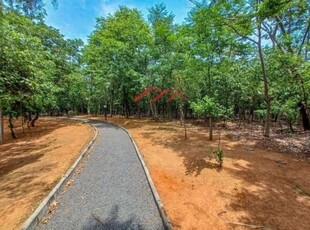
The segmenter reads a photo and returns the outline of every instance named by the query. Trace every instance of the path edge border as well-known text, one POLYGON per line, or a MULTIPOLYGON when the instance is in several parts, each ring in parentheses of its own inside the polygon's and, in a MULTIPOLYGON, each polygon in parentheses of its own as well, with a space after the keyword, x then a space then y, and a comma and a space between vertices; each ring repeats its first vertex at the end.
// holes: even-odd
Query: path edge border
POLYGON ((112 123, 114 122, 104 121, 105 122, 112 124, 120 128, 125 131, 130 138, 134 146, 138 157, 143 169, 145 174, 147 178, 148 183, 152 192, 153 197, 155 201, 156 205, 158 209, 163 223, 166 230, 172 230, 173 228, 170 220, 167 214, 163 204, 158 193, 154 183, 152 179, 149 171, 139 149, 134 140, 134 139, 128 130, 122 126, 118 124, 112 123))
POLYGON ((92 124, 88 122, 80 120, 70 119, 68 120, 78 121, 89 125, 95 130, 95 134, 91 140, 83 150, 81 150, 80 155, 78 158, 61 179, 52 190, 47 197, 44 198, 44 199, 31 215, 23 224, 21 228, 21 230, 26 230, 35 229, 36 226, 40 223, 40 219, 46 214, 51 203, 56 200, 57 197, 62 190, 65 186, 68 181, 72 176, 74 172, 84 158, 86 154, 90 149, 95 141, 98 135, 98 129, 92 124))

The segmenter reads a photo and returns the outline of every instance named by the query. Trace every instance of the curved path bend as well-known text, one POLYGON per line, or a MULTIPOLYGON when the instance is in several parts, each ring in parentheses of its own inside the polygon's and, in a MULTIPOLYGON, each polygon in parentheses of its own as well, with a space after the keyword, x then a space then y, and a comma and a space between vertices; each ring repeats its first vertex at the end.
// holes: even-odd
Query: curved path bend
POLYGON ((155 230, 164 229, 163 223, 145 174, 136 152, 135 148, 130 138, 126 132, 115 125, 98 121, 84 120, 94 125, 98 130, 98 137, 92 149, 92 153, 89 159, 85 163, 82 172, 74 177, 74 181, 71 186, 58 200, 59 202, 55 211, 47 223, 39 225, 36 229, 75 230, 79 229, 86 230, 109 229, 146 229, 155 230))

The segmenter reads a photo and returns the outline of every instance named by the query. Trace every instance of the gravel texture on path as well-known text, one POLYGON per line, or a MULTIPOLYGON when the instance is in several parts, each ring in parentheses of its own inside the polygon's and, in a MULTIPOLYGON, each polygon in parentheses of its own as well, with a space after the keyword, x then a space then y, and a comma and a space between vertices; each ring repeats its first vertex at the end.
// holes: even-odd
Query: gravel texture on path
POLYGON ((108 229, 164 229, 162 221, 145 174, 134 147, 128 134, 120 128, 114 125, 98 121, 89 121, 98 129, 99 133, 98 138, 94 145, 89 159, 85 164, 80 174, 75 176, 71 187, 59 198, 57 207, 47 224, 40 224, 36 229, 70 229, 74 230, 81 229, 85 230, 108 229))

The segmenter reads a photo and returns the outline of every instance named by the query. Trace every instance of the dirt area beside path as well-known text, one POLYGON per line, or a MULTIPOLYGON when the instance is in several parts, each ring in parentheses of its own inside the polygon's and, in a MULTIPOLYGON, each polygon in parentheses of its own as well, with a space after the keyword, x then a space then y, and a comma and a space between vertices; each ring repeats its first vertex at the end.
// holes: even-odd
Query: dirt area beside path
POLYGON ((254 229, 301 230, 310 229, 310 159, 300 158, 294 155, 268 149, 257 140, 246 138, 232 138, 238 131, 237 129, 222 131, 222 148, 224 152, 224 163, 222 168, 218 168, 216 161, 210 158, 211 151, 217 147, 218 129, 214 130, 214 141, 208 141, 208 129, 202 125, 188 124, 188 139, 184 140, 184 133, 178 122, 156 122, 149 120, 138 119, 108 118, 109 121, 122 125, 130 131, 143 155, 160 196, 175 229, 254 229))
POLYGON ((78 157, 80 152, 89 142, 94 134, 93 128, 87 124, 82 123, 51 118, 41 118, 37 121, 36 127, 29 129, 25 128, 23 134, 21 127, 20 120, 14 122, 18 139, 14 140, 10 137, 8 127, 7 121, 5 121, 5 140, 0 146, 0 229, 6 230, 19 229, 24 222, 32 213, 67 171, 78 157))

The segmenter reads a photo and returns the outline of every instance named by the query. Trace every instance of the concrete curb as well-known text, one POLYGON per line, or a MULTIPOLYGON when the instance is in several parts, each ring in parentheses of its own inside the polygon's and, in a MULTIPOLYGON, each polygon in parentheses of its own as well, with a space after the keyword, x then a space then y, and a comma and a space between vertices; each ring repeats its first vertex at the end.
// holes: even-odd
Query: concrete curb
POLYGON ((173 228, 171 224, 170 220, 166 212, 163 204, 158 193, 150 174, 148 169, 142 156, 134 140, 134 139, 129 132, 129 131, 120 125, 108 121, 104 121, 102 122, 106 122, 116 126, 122 129, 127 133, 131 140, 135 148, 136 152, 144 171, 148 181, 148 183, 151 189, 155 202, 160 214, 163 223, 166 230, 172 230, 173 228))
POLYGON ((73 173, 78 166, 81 162, 84 157, 93 144, 96 139, 98 135, 98 131, 96 127, 93 125, 85 121, 72 119, 73 120, 83 122, 88 124, 92 126, 92 127, 95 131, 95 135, 85 148, 81 151, 81 153, 79 157, 53 189, 49 194, 41 203, 38 207, 28 219, 24 223, 21 229, 22 230, 26 230, 35 229, 35 227, 39 224, 40 220, 47 212, 50 204, 54 201, 65 186, 68 181, 71 177, 73 173))

